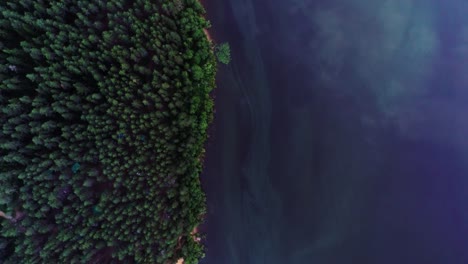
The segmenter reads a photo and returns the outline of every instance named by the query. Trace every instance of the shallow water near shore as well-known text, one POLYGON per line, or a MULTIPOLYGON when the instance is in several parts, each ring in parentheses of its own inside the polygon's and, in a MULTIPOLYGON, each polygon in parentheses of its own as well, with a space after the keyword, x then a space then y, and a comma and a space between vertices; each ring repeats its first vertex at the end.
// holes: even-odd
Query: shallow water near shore
POLYGON ((204 4, 213 27, 210 32, 216 42, 230 42, 233 61, 228 65, 219 67, 215 96, 216 106, 215 120, 210 130, 202 182, 207 195, 208 213, 202 229, 206 235, 206 257, 201 263, 245 264, 354 263, 454 263, 468 263, 468 170, 467 166, 468 134, 468 63, 468 5, 461 0, 437 1, 408 0, 386 1, 354 0, 313 1, 309 0, 279 1, 228 0, 222 1, 205 0, 204 4))

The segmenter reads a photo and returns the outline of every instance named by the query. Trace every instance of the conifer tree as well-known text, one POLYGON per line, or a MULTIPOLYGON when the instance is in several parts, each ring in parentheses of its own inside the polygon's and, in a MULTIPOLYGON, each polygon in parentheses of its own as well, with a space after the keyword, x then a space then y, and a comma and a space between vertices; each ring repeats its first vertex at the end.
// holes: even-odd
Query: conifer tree
POLYGON ((59 0, 55 1, 20 0, 16 1, 0 1, 0 231, 0 263, 173 263, 182 256, 189 263, 196 263, 203 255, 202 245, 193 241, 190 233, 200 222, 205 211, 205 199, 200 184, 201 160, 207 125, 211 120, 213 104, 208 93, 214 88, 215 62, 212 44, 202 33, 210 24, 202 17, 204 10, 196 0, 125 0, 93 1, 59 0))

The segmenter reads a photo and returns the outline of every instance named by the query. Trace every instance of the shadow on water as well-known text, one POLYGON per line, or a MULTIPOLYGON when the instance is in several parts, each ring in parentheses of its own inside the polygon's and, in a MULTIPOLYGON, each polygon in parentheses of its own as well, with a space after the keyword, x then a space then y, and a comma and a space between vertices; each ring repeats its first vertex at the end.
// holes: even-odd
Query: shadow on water
MULTIPOLYGON (((423 122, 405 116, 406 111, 389 120, 380 108, 371 85, 358 76, 352 47, 340 57, 340 67, 333 68, 338 79, 331 83, 323 82, 310 42, 317 35, 309 17, 317 6, 330 8, 343 1, 329 1, 323 6, 317 1, 268 2, 244 0, 211 1, 206 7, 213 26, 212 34, 217 41, 231 43, 233 61, 227 66, 220 66, 217 81, 215 118, 207 147, 206 163, 202 178, 208 201, 208 212, 205 224, 207 255, 202 263, 244 264, 355 263, 441 263, 467 263, 468 211, 462 208, 468 197, 463 186, 468 171, 464 163, 467 153, 455 143, 447 145, 444 140, 450 132, 443 129, 428 131, 439 124, 449 124, 442 119, 455 112, 454 107, 440 114, 429 108, 433 104, 418 98, 405 98, 435 116, 423 122), (402 132, 402 122, 408 130, 402 132)), ((447 78, 435 78, 431 82, 440 86, 454 84, 447 78)), ((446 95, 443 107, 447 108, 454 99, 446 95)), ((451 32, 446 39, 453 42, 451 32)), ((413 115, 419 118, 424 112, 413 115)), ((365 0, 352 0, 361 3, 365 0)))

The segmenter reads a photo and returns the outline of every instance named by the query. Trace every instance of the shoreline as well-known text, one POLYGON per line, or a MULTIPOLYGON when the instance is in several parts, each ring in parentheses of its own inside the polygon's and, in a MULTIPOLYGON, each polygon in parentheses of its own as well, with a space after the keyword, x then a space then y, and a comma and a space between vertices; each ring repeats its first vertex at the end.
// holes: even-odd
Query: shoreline
POLYGON ((213 40, 209 31, 207 30, 209 29, 204 28, 203 30, 205 34, 205 35, 209 41, 213 43, 213 40))
MULTIPOLYGON (((205 216, 204 215, 201 221, 198 225, 194 227, 190 234, 194 241, 198 243, 201 243, 201 239, 199 235, 198 237, 199 229, 205 220, 205 216)), ((213 39, 208 29, 207 28, 203 28, 203 31, 208 41, 212 44, 213 44, 213 39)), ((184 264, 184 258, 179 258, 175 264, 184 264)), ((198 0, 199 4, 205 9, 204 7, 203 1, 202 0, 198 0)), ((204 19, 208 20, 204 14, 204 19)), ((179 241, 181 238, 182 237, 179 237, 179 241)), ((206 13, 206 9, 205 11, 205 15, 206 13)), ((213 48, 213 52, 214 54, 214 50, 213 48)))
MULTIPOLYGON (((205 34, 205 35, 210 42, 213 42, 213 40, 212 36, 207 28, 204 28, 203 30, 205 34)), ((208 21, 208 18, 206 16, 207 12, 205 8, 204 1, 205 0, 198 0, 199 4, 202 6, 205 11, 205 14, 203 15, 204 19, 208 21)))

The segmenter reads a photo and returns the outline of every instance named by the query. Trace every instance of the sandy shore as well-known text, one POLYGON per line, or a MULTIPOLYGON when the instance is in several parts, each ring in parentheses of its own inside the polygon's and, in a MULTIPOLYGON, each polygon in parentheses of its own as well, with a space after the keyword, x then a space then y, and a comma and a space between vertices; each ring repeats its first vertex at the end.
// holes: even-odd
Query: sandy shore
POLYGON ((213 40, 208 30, 207 29, 203 29, 204 32, 207 38, 211 43, 213 40))

